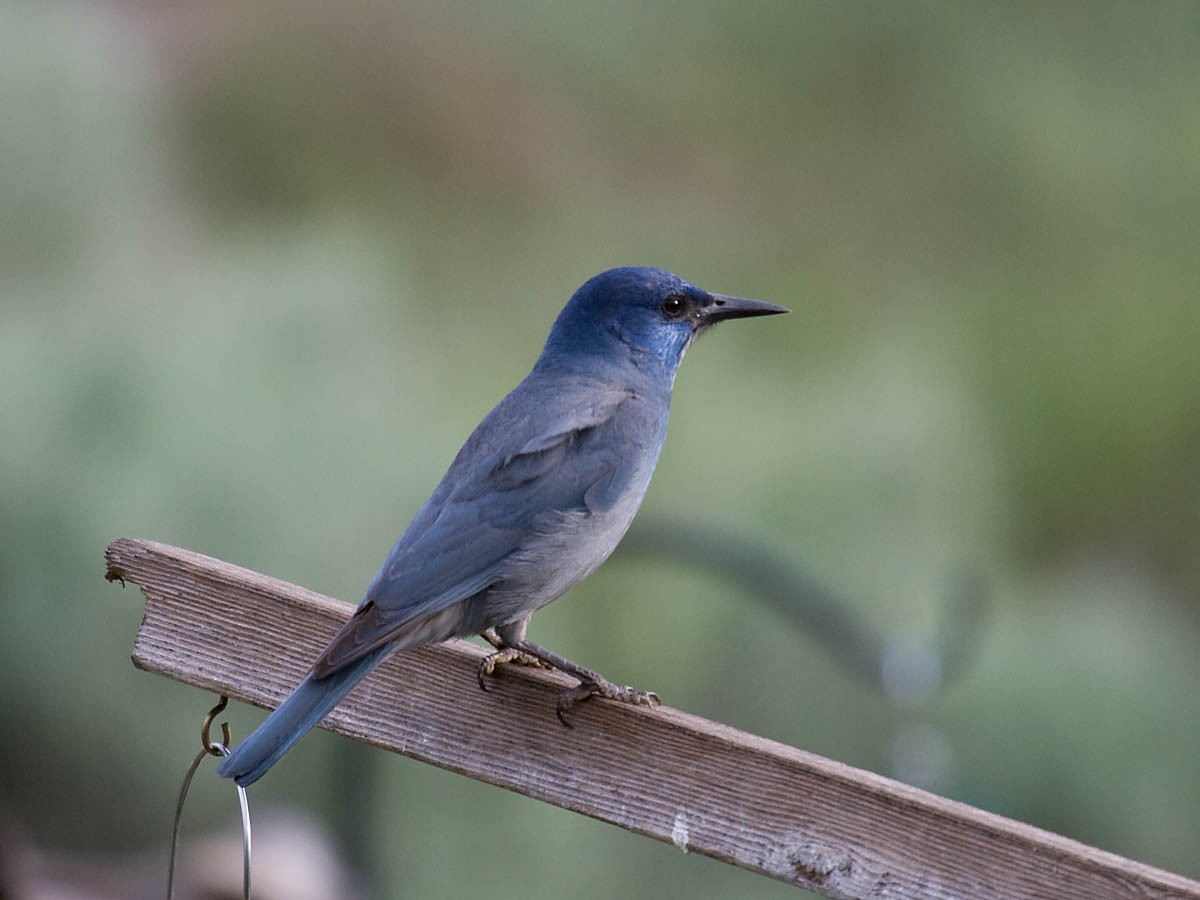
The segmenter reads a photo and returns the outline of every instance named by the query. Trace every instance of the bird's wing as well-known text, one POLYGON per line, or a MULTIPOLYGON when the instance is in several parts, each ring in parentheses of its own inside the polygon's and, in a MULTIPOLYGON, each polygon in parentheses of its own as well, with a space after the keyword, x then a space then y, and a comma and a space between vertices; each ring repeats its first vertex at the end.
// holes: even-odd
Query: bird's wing
POLYGON ((528 538, 537 521, 553 510, 586 509, 595 512, 605 508, 629 479, 632 466, 616 453, 574 452, 582 436, 608 422, 632 393, 615 390, 589 393, 586 404, 569 405, 576 391, 560 390, 514 402, 512 394, 483 421, 460 452, 441 483, 392 550, 355 613, 329 644, 312 669, 317 678, 334 673, 385 643, 396 641, 408 646, 445 639, 446 624, 457 625, 448 608, 488 588, 496 579, 509 556, 528 538))

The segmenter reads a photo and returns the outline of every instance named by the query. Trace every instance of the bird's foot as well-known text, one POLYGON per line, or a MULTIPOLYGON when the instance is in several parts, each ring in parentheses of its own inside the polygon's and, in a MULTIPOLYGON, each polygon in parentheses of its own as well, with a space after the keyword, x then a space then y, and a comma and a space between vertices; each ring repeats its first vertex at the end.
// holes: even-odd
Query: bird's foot
POLYGON ((556 704, 556 713, 561 722, 568 727, 574 727, 567 717, 569 710, 578 704, 594 696, 598 696, 616 701, 653 708, 659 706, 661 702, 657 694, 651 691, 639 690, 627 685, 617 685, 591 672, 593 677, 583 680, 579 685, 560 694, 556 704))
POLYGON ((495 627, 489 627, 480 633, 480 636, 498 650, 504 649, 508 646, 500 636, 495 627))
POLYGON ((486 656, 480 661, 477 671, 477 677, 480 688, 485 692, 489 690, 486 679, 493 674, 498 666, 506 664, 514 664, 534 667, 551 668, 548 664, 532 655, 510 646, 502 646, 497 651, 486 656))
POLYGON ((481 660, 478 671, 480 687, 487 691, 485 678, 499 665, 510 662, 558 670, 579 680, 579 685, 561 693, 556 703, 556 715, 565 726, 573 727, 567 715, 573 707, 594 696, 626 703, 654 708, 660 705, 661 701, 656 693, 610 682, 599 674, 570 661, 521 637, 509 643, 505 642, 494 629, 487 629, 481 635, 498 650, 481 660))

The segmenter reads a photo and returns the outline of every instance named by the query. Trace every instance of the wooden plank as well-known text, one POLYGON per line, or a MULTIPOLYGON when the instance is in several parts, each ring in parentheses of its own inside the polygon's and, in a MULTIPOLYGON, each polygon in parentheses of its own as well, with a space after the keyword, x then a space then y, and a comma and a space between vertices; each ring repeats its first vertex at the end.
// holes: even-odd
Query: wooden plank
MULTIPOLYGON (((1041 830, 671 708, 646 709, 596 700, 573 710, 574 729, 563 728, 554 715, 554 699, 570 680, 556 673, 508 668, 494 679, 492 692, 480 692, 474 671, 484 649, 461 640, 394 656, 353 692, 322 726, 377 746, 545 801, 834 898, 1190 898, 1200 900, 1200 883, 1041 830)), ((132 654, 135 666, 249 703, 271 708, 297 683, 352 607, 302 588, 189 551, 153 542, 121 539, 107 549, 108 577, 138 584, 148 601, 132 654)))

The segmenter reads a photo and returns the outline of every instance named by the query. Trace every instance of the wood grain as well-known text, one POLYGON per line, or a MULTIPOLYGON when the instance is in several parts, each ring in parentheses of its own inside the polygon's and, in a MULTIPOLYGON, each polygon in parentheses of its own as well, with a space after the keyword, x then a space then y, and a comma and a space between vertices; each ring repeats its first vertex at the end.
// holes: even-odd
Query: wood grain
MULTIPOLYGON (((670 708, 646 709, 595 700, 573 710, 574 729, 563 728, 554 715, 554 698, 571 681, 556 673, 507 668, 493 680, 492 692, 480 692, 474 672, 484 649, 468 642, 455 641, 394 656, 353 692, 322 725, 341 734, 571 810, 834 898, 1200 898, 1200 883, 817 756, 670 708)), ((258 706, 272 707, 296 685, 352 606, 219 560, 155 542, 120 539, 107 549, 108 579, 134 582, 146 597, 145 615, 133 647, 135 666, 258 706)))

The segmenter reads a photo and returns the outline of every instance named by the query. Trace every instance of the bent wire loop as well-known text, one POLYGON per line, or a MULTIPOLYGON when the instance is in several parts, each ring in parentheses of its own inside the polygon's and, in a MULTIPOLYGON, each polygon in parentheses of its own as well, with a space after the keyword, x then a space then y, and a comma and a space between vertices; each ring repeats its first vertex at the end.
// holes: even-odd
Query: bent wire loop
MULTIPOLYGON (((181 787, 174 818, 171 839, 167 891, 167 900, 172 900, 174 893, 174 884, 181 818, 192 780, 201 762, 208 756, 224 757, 229 755, 232 742, 230 728, 227 722, 221 722, 222 741, 213 741, 209 735, 215 718, 227 707, 228 697, 222 695, 218 703, 204 717, 201 730, 201 748, 187 770, 181 787)), ((249 900, 251 887, 251 825, 248 801, 245 789, 239 785, 237 789, 240 808, 243 851, 243 899, 249 900)))

